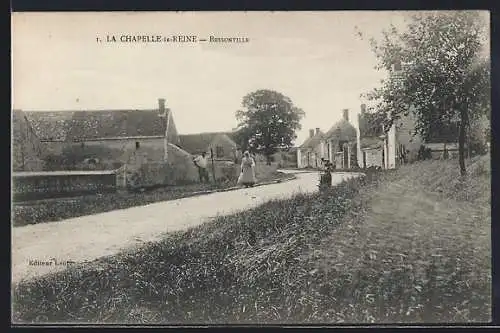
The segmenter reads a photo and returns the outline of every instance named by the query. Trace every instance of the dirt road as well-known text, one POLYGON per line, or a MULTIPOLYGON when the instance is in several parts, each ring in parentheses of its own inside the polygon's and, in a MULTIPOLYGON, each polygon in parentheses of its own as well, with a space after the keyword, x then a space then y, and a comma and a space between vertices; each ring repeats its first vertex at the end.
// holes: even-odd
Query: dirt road
MULTIPOLYGON (((159 240, 166 233, 184 229, 201 224, 218 215, 224 215, 251 208, 270 200, 290 197, 300 192, 312 192, 317 190, 318 173, 302 172, 297 174, 297 179, 281 183, 246 189, 215 193, 194 197, 156 203, 137 207, 68 219, 63 221, 16 227, 12 229, 12 283, 16 283, 22 279, 38 276, 65 269, 68 261, 80 262, 93 260, 103 256, 113 255, 125 249, 139 245, 144 242, 159 240)), ((333 177, 333 184, 339 183, 344 179, 357 175, 335 173, 333 177)))

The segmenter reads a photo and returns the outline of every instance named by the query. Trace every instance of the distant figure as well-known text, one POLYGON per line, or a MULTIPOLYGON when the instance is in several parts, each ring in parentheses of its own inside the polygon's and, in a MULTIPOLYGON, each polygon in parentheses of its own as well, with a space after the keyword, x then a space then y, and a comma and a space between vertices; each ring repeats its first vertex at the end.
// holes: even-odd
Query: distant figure
POLYGON ((321 173, 320 174, 320 185, 319 183, 320 188, 323 188, 330 187, 332 183, 332 177, 331 173, 333 172, 333 167, 332 163, 328 160, 322 158, 323 165, 323 169, 321 173))
POLYGON ((244 155, 242 159, 241 169, 241 173, 239 179, 238 178, 238 183, 243 185, 248 188, 254 186, 257 180, 256 181, 255 170, 255 162, 254 158, 251 157, 248 151, 245 151, 244 155))
POLYGON ((197 166, 199 174, 200 181, 201 183, 205 182, 208 183, 209 181, 209 177, 207 168, 208 164, 208 161, 206 157, 206 153, 204 151, 201 155, 196 157, 193 161, 196 166, 197 166))
POLYGON ((334 171, 335 169, 335 165, 328 160, 323 158, 322 157, 323 166, 323 170, 326 172, 330 172, 330 173, 334 171))

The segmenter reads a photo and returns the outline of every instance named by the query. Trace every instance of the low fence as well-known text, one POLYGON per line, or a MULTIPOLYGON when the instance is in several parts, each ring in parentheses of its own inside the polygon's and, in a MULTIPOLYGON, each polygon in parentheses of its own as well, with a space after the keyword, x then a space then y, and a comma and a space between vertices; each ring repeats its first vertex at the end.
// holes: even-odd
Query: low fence
POLYGON ((115 169, 110 171, 64 171, 42 172, 17 172, 13 173, 12 188, 13 190, 12 197, 14 201, 23 201, 72 196, 94 193, 113 192, 117 190, 117 178, 115 169))

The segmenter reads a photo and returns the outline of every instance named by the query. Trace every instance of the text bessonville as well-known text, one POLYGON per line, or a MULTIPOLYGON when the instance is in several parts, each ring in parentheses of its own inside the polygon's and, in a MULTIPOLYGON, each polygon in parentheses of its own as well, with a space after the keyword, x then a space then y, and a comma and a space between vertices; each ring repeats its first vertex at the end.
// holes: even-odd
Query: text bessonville
POLYGON ((229 37, 215 36, 211 35, 207 38, 203 38, 195 35, 168 35, 170 36, 162 35, 144 35, 122 34, 120 35, 106 35, 104 40, 99 37, 96 38, 97 42, 118 43, 196 43, 200 42, 219 43, 246 43, 250 41, 249 37, 229 37))

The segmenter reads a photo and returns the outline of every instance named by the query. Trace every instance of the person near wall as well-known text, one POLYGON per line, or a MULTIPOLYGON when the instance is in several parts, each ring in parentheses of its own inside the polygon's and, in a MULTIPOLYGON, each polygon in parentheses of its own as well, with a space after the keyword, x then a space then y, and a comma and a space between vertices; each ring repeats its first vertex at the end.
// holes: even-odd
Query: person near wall
POLYGON ((256 181, 255 170, 255 166, 256 164, 254 158, 250 156, 249 152, 245 150, 245 152, 242 159, 241 169, 241 173, 238 180, 238 184, 240 184, 246 187, 250 187, 254 186, 257 180, 256 181))
POLYGON ((208 183, 209 181, 208 168, 207 170, 208 164, 208 160, 204 151, 202 154, 196 157, 193 161, 196 166, 197 166, 199 174, 200 181, 201 183, 205 182, 208 183))

